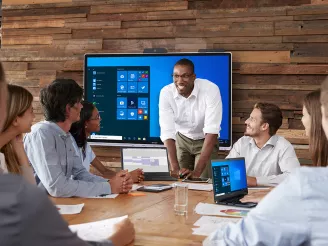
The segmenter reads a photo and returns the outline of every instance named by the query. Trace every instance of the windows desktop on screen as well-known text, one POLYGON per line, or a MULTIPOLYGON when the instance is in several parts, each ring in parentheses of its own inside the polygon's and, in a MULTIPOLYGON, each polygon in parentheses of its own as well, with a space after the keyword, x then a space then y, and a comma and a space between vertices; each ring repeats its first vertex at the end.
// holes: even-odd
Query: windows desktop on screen
POLYGON ((245 160, 242 158, 235 159, 228 159, 217 161, 212 161, 213 182, 214 192, 215 194, 228 193, 241 190, 247 188, 246 169, 245 164, 245 160))
POLYGON ((198 54, 192 54, 158 54, 154 55, 146 54, 116 54, 86 55, 85 60, 85 96, 86 100, 94 103, 100 112, 102 120, 100 132, 92 134, 91 139, 95 141, 103 141, 129 143, 149 143, 160 144, 159 110, 158 106, 160 92, 163 87, 173 82, 172 75, 174 64, 179 60, 183 58, 191 59, 195 66, 195 73, 198 78, 207 79, 218 85, 221 93, 223 109, 220 137, 220 144, 230 144, 231 132, 231 55, 228 53, 222 53, 218 55, 198 54))

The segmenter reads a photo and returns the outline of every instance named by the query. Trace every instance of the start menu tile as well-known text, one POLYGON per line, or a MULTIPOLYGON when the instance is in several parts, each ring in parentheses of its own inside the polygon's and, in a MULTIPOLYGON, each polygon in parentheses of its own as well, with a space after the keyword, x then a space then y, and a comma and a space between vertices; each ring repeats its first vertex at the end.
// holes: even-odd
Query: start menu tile
POLYGON ((129 67, 127 68, 121 68, 117 69, 117 120, 149 120, 148 112, 149 110, 149 87, 150 75, 148 69, 138 69, 129 67))

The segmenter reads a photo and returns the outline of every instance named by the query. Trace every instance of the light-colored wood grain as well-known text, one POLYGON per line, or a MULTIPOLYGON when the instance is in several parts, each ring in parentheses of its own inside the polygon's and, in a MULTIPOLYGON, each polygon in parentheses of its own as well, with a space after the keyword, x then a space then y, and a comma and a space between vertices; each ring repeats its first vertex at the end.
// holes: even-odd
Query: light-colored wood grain
POLYGON ((17 16, 7 17, 3 17, 3 21, 21 21, 26 20, 24 21, 31 20, 40 20, 57 19, 62 19, 79 18, 85 18, 86 16, 86 14, 68 14, 62 15, 58 14, 60 15, 56 15, 38 16, 17 16))
POLYGON ((175 10, 187 10, 188 6, 188 1, 182 0, 181 1, 167 2, 164 1, 160 2, 153 2, 145 3, 141 5, 137 3, 135 4, 123 4, 109 5, 111 4, 97 6, 93 6, 92 5, 90 14, 101 14, 105 13, 109 14, 116 13, 139 12, 157 11, 166 10, 164 11, 175 10))
POLYGON ((121 21, 108 21, 106 22, 65 22, 65 25, 63 25, 67 28, 78 29, 93 29, 112 28, 120 28, 121 26, 121 21))
POLYGON ((18 36, 7 36, 9 37, 4 37, 1 42, 3 46, 10 45, 36 45, 47 45, 52 44, 53 39, 52 36, 24 36, 26 37, 18 36))
POLYGON ((5 71, 26 71, 28 68, 28 63, 26 62, 3 62, 2 65, 5 71))
MULTIPOLYGON (((73 198, 51 198, 55 204, 68 205, 84 203, 85 205, 81 213, 76 215, 63 215, 64 219, 71 225, 96 221, 126 215, 128 215, 134 224, 136 231, 135 245, 175 245, 179 246, 196 245, 200 245, 205 237, 202 236, 192 235, 193 224, 202 216, 194 213, 194 209, 199 202, 213 203, 213 193, 211 192, 189 190, 188 195, 188 216, 179 216, 174 214, 174 191, 171 190, 160 193, 145 193, 147 196, 138 197, 134 197, 127 195, 120 195, 114 199, 95 199, 73 198)), ((248 191, 255 197, 256 197, 256 191, 248 191)), ((155 182, 145 182, 146 185, 155 182)), ((168 182, 160 182, 163 183, 170 183, 168 182)))
POLYGON ((233 62, 254 63, 279 63, 281 64, 290 62, 290 52, 288 51, 236 51, 232 52, 232 58, 233 62))
POLYGON ((15 29, 34 28, 57 28, 64 27, 65 25, 65 21, 60 19, 56 19, 52 20, 46 19, 48 20, 37 21, 39 20, 24 21, 20 21, 4 22, 2 26, 2 28, 7 29, 15 29))
POLYGON ((2 3, 4 5, 14 5, 31 4, 36 4, 53 3, 68 3, 73 1, 71 0, 3 0, 2 3))

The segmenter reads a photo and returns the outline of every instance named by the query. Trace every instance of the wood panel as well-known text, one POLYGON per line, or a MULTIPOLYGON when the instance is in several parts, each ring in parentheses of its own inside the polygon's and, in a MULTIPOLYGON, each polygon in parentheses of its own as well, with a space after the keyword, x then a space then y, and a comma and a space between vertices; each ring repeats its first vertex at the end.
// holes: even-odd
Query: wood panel
MULTIPOLYGON (((283 6, 288 5, 295 6, 303 4, 309 4, 312 2, 309 0, 277 0, 279 1, 273 0, 246 0, 240 1, 220 0, 194 0, 190 2, 189 7, 192 8, 197 9, 201 9, 208 8, 206 9, 215 8, 240 8, 247 7, 249 8, 266 7, 283 6)), ((314 1, 318 1, 320 0, 316 0, 314 1)))
POLYGON ((1 26, 5 29, 15 29, 34 28, 51 28, 55 27, 59 28, 60 27, 64 27, 65 23, 65 21, 60 19, 49 20, 48 18, 48 20, 44 20, 41 22, 37 20, 35 21, 20 21, 4 22, 1 26))
POLYGON ((299 35, 320 34, 328 34, 328 20, 316 20, 314 21, 290 21, 276 22, 275 25, 275 35, 299 35))
POLYGON ((107 13, 105 14, 121 13, 134 12, 132 13, 139 12, 159 11, 163 10, 167 11, 174 10, 184 10, 188 9, 188 1, 182 0, 174 2, 164 2, 166 1, 159 2, 153 2, 145 3, 141 5, 137 3, 133 4, 117 4, 113 5, 109 4, 96 6, 92 6, 91 9, 90 13, 93 14, 102 14, 107 13))
POLYGON ((240 73, 243 74, 327 74, 328 76, 328 65, 293 65, 287 64, 289 65, 273 64, 242 64, 240 68, 240 73))
POLYGON ((13 5, 30 4, 47 3, 52 3, 56 2, 57 3, 67 2, 69 3, 73 1, 71 0, 3 0, 2 3, 4 5, 13 5))
MULTIPOLYGON (((303 133, 301 121, 302 100, 307 93, 318 88, 328 73, 328 1, 313 0, 292 0, 231 1, 197 0, 168 1, 154 0, 99 0, 95 1, 61 0, 33 0, 32 2, 18 0, 14 2, 6 1, 3 7, 2 44, 0 59, 4 64, 9 82, 24 86, 35 96, 36 120, 42 120, 40 103, 38 101, 39 90, 56 78, 72 78, 83 85, 83 57, 85 53, 141 52, 146 48, 156 48, 165 47, 171 52, 187 52, 202 49, 223 49, 232 52, 233 62, 232 92, 233 140, 243 135, 244 123, 256 102, 263 101, 275 103, 282 108, 284 120, 282 128, 279 132, 299 148, 297 152, 302 159, 310 159, 305 150, 298 146, 307 146, 308 142, 303 133)), ((95 149, 96 153, 104 163, 115 170, 119 168, 120 158, 119 149, 102 147, 95 149)))

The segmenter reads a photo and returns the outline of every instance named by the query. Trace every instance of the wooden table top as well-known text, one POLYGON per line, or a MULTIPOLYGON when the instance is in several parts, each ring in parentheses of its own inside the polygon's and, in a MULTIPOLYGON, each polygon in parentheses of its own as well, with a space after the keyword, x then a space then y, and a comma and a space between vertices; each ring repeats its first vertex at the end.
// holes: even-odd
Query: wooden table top
MULTIPOLYGON (((174 210, 174 189, 166 191, 157 193, 145 192, 146 196, 140 196, 136 197, 125 194, 121 194, 114 199, 98 199, 76 198, 51 198, 54 203, 58 205, 71 205, 84 203, 85 205, 81 213, 74 215, 63 215, 64 219, 71 225, 97 221, 127 215, 135 225, 136 235, 134 245, 176 245, 180 246, 189 245, 200 245, 205 238, 202 236, 192 235, 193 224, 202 216, 195 213, 194 209, 199 202, 210 203, 214 204, 213 192, 188 190, 188 215, 184 216, 175 215, 174 210)), ((155 182, 145 182, 146 185, 155 182)), ((162 182, 155 183, 173 183, 171 182, 162 182)))

